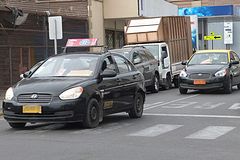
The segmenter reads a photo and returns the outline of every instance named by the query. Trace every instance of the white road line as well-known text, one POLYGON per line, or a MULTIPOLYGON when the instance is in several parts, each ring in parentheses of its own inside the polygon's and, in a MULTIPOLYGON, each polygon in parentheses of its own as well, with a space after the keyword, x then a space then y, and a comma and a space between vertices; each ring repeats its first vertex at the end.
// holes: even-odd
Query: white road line
POLYGON ((190 135, 184 138, 193 139, 201 139, 212 140, 217 138, 225 134, 226 134, 235 128, 236 127, 226 126, 209 126, 205 128, 204 129, 190 135))
POLYGON ((163 124, 159 124, 154 126, 153 126, 137 132, 130 134, 128 135, 131 136, 136 136, 149 137, 153 137, 158 136, 165 133, 169 132, 178 128, 182 127, 182 125, 173 125, 163 124))
POLYGON ((147 107, 160 104, 165 103, 163 102, 158 102, 150 104, 145 104, 144 107, 147 107))
POLYGON ((197 94, 195 95, 182 98, 167 102, 162 104, 156 105, 153 104, 153 106, 145 108, 143 109, 146 110, 147 110, 162 106, 175 102, 183 100, 192 98, 197 96, 200 94, 197 94))
POLYGON ((160 116, 173 117, 190 117, 205 118, 221 118, 236 119, 240 119, 240 116, 236 116, 222 115, 202 115, 186 114, 166 114, 150 113, 144 113, 144 115, 156 116, 160 116))

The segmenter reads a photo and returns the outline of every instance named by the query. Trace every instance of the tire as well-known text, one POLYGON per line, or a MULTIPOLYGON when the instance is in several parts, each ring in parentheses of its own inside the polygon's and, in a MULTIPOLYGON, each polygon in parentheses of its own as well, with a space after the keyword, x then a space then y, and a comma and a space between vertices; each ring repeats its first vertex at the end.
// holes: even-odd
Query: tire
POLYGON ((21 129, 25 127, 26 123, 16 123, 8 122, 11 127, 15 129, 21 129))
POLYGON ((237 87, 239 91, 240 89, 240 84, 237 84, 237 87))
POLYGON ((140 93, 138 92, 135 97, 134 104, 133 103, 133 107, 134 108, 130 109, 129 113, 128 113, 130 118, 141 118, 143 113, 144 100, 144 96, 140 93))
POLYGON ((188 90, 188 89, 183 88, 179 87, 179 90, 180 94, 187 94, 188 90))
POLYGON ((98 126, 99 124, 99 104, 97 100, 93 98, 94 99, 91 99, 88 103, 86 111, 83 122, 83 126, 87 128, 94 128, 98 126))
POLYGON ((179 86, 178 78, 174 78, 173 80, 174 88, 178 88, 179 86))
POLYGON ((224 93, 227 94, 231 94, 232 92, 232 82, 231 78, 229 78, 228 83, 224 85, 224 93))
POLYGON ((163 89, 166 90, 170 89, 172 85, 171 78, 168 74, 166 80, 166 85, 163 86, 163 89))
POLYGON ((157 75, 154 75, 153 83, 151 87, 151 92, 154 93, 158 93, 159 89, 159 79, 157 75))

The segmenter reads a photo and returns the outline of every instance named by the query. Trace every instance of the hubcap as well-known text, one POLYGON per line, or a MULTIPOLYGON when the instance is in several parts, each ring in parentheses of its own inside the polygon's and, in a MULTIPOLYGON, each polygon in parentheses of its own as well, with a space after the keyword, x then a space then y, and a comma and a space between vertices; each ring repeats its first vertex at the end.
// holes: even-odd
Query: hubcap
POLYGON ((141 99, 138 95, 137 102, 137 104, 136 109, 138 113, 141 112, 141 102, 142 104, 141 99))
POLYGON ((155 77, 155 89, 158 90, 158 79, 159 78, 155 77))
POLYGON ((95 106, 94 105, 91 109, 90 115, 92 120, 96 120, 97 116, 97 110, 95 106))

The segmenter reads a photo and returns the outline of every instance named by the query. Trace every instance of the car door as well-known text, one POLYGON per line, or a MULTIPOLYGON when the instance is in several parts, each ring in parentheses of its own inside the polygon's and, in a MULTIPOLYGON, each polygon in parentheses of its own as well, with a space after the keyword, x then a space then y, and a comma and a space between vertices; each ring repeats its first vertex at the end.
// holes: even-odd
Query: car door
POLYGON ((118 92, 118 94, 116 102, 117 103, 116 110, 118 112, 132 107, 134 100, 135 92, 136 94, 137 82, 138 76, 140 76, 140 73, 136 71, 132 65, 127 59, 120 55, 114 54, 113 56, 116 62, 117 66, 119 72, 117 76, 117 80, 119 88, 116 89, 116 92, 118 92))
MULTIPOLYGON (((233 85, 238 84, 240 83, 240 64, 235 64, 231 66, 234 77, 233 81, 233 85)), ((229 57, 233 57, 234 62, 235 61, 238 61, 239 63, 239 59, 240 60, 238 56, 235 52, 233 52, 229 53, 233 55, 229 57)))
POLYGON ((149 60, 145 52, 143 51, 145 50, 139 50, 138 52, 141 58, 142 58, 143 72, 144 72, 145 84, 147 86, 151 85, 153 81, 152 82, 153 78, 153 72, 150 61, 149 60))
MULTIPOLYGON (((118 89, 119 85, 118 87, 117 77, 109 77, 107 78, 103 78, 101 82, 99 84, 99 89, 101 93, 103 100, 103 107, 105 114, 111 113, 114 112, 114 109, 116 105, 116 100, 118 99, 117 97, 119 96, 117 87, 118 89)), ((100 70, 100 73, 104 71, 106 69, 117 71, 116 66, 116 65, 113 60, 112 56, 106 56, 108 57, 104 57, 103 61, 102 59, 102 64, 99 66, 102 66, 100 70), (106 65, 105 67, 103 63, 106 63, 106 65)))

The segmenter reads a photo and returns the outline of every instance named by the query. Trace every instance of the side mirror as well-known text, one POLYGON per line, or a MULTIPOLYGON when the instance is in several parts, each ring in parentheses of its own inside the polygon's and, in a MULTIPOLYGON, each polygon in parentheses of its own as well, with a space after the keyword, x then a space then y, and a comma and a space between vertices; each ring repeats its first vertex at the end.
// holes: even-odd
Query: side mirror
POLYGON ((23 79, 28 77, 31 73, 31 71, 29 71, 25 72, 25 73, 20 75, 20 78, 23 79))
POLYGON ((183 65, 187 65, 187 61, 182 61, 181 64, 183 65))
POLYGON ((239 61, 232 61, 231 63, 232 65, 239 64, 239 61))
POLYGON ((138 57, 135 59, 133 59, 133 64, 135 65, 141 63, 141 59, 138 57))
POLYGON ((161 53, 162 57, 162 59, 169 57, 168 56, 166 51, 162 51, 161 53))
POLYGON ((105 69, 100 75, 102 78, 113 77, 117 76, 117 75, 116 71, 108 69, 105 69))

